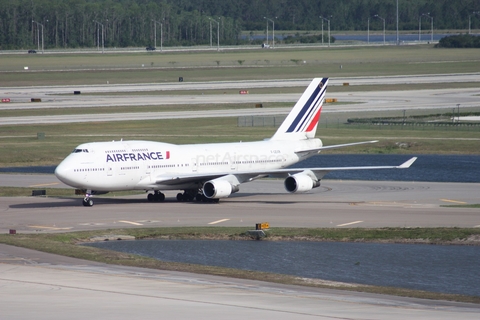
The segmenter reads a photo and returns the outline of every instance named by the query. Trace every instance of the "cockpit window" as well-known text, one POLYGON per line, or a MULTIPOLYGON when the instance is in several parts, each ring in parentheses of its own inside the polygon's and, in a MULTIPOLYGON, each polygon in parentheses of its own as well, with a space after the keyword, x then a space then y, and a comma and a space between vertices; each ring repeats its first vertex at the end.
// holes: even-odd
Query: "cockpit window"
POLYGON ((88 149, 74 149, 72 153, 80 153, 84 152, 82 153, 87 153, 89 152, 88 149))

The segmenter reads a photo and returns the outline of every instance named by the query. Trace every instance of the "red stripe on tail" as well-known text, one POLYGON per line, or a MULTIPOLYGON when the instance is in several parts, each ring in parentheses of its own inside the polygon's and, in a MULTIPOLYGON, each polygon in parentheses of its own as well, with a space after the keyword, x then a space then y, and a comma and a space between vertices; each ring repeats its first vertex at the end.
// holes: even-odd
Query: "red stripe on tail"
POLYGON ((318 122, 319 121, 322 108, 321 106, 317 113, 312 120, 309 125, 307 129, 306 128, 306 132, 310 132, 314 129, 318 122))

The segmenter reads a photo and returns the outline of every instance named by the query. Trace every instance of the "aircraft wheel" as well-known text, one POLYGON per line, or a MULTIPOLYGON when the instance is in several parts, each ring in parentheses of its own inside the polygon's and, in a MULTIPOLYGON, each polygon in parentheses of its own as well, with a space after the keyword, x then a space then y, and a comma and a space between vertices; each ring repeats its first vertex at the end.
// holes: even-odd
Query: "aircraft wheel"
POLYGON ((180 202, 184 201, 184 198, 182 193, 178 193, 176 197, 178 199, 176 200, 180 202))
POLYGON ((159 193, 158 196, 158 200, 159 202, 163 202, 165 199, 165 194, 161 193, 159 193))
POLYGON ((147 195, 147 200, 150 202, 154 201, 154 195, 150 193, 147 195))
POLYGON ((83 206, 85 206, 89 207, 93 206, 93 200, 89 198, 84 198, 82 204, 83 202, 83 206))

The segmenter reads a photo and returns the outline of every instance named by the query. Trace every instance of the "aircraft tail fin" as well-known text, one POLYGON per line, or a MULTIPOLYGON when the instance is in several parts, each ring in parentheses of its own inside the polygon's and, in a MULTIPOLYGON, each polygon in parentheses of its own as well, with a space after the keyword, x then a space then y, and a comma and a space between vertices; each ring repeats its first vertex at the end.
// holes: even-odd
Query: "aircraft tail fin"
POLYGON ((274 135, 270 140, 295 140, 314 139, 325 96, 328 82, 328 78, 315 78, 312 81, 286 118, 274 135))

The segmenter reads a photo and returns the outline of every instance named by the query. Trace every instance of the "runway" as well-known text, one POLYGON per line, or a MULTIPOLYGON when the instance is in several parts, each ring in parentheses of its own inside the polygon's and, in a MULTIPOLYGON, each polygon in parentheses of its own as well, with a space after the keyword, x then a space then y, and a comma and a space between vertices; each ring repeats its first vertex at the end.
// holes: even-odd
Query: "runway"
MULTIPOLYGON (((232 117, 248 115, 280 115, 289 113, 290 108, 253 108, 229 110, 179 111, 162 111, 160 106, 183 104, 249 104, 283 102, 296 102, 301 94, 227 94, 219 95, 203 94, 200 90, 213 89, 240 89, 286 87, 306 87, 311 79, 302 80, 252 81, 154 84, 103 86, 86 86, 81 88, 84 93, 101 92, 106 94, 100 96, 78 95, 65 95, 80 88, 59 87, 2 88, 0 98, 11 98, 11 104, 2 104, 2 110, 35 109, 116 107, 121 106, 159 106, 159 110, 154 112, 107 113, 103 114, 56 115, 9 117, 1 117, 0 125, 18 125, 34 123, 46 124, 103 121, 117 121, 155 119, 168 119, 214 117, 232 117), (161 91, 164 90, 192 90, 192 95, 107 95, 113 92, 151 91, 161 91), (32 97, 41 98, 43 102, 35 103, 29 102, 32 97)), ((478 88, 461 89, 416 90, 396 91, 378 91, 335 93, 334 95, 340 103, 323 109, 322 113, 341 112, 376 111, 426 109, 450 108, 455 106, 461 101, 461 108, 478 107, 478 88)), ((328 85, 338 85, 348 81, 350 85, 409 84, 431 83, 478 82, 480 78, 479 74, 460 74, 444 76, 410 76, 331 79, 328 85)), ((333 95, 327 93, 327 98, 333 95)))

